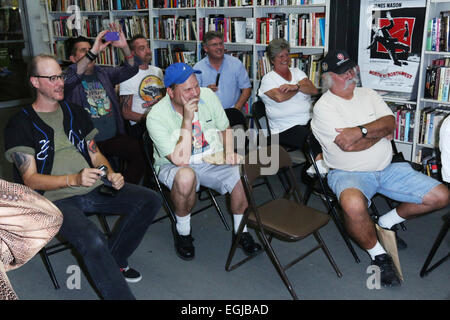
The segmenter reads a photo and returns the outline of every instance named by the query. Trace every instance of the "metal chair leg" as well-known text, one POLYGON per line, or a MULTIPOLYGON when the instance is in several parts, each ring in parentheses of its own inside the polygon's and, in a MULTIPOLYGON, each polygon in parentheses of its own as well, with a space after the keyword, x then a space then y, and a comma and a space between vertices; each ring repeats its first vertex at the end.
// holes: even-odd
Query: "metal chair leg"
POLYGON ((45 247, 44 247, 40 250, 40 254, 42 258, 47 270, 55 288, 55 289, 59 289, 60 287, 57 280, 55 273, 48 256, 47 251, 45 247))
POLYGON ((430 268, 429 266, 435 254, 446 235, 449 229, 450 225, 450 214, 449 217, 447 217, 445 222, 438 235, 426 260, 420 272, 420 276, 423 277, 425 276, 444 262, 450 257, 450 253, 448 253, 445 257, 441 259, 432 266, 430 268))
POLYGON ((230 228, 221 209, 220 208, 211 190, 211 189, 208 188, 207 190, 210 197, 212 201, 213 202, 217 212, 225 227, 228 232, 230 230, 230 228))

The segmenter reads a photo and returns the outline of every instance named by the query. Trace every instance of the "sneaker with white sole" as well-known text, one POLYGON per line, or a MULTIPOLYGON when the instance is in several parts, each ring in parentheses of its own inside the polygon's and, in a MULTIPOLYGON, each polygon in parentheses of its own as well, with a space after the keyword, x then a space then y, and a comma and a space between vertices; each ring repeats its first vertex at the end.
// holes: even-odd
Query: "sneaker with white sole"
POLYGON ((131 268, 128 266, 125 268, 120 268, 120 270, 125 278, 126 281, 131 283, 135 283, 139 282, 142 278, 141 274, 137 271, 136 270, 131 268))
MULTIPOLYGON (((316 163, 318 169, 322 177, 328 173, 329 169, 325 163, 323 159, 319 159, 321 160, 317 160, 316 163)), ((313 164, 307 170, 307 174, 312 177, 316 176, 316 172, 313 164)))

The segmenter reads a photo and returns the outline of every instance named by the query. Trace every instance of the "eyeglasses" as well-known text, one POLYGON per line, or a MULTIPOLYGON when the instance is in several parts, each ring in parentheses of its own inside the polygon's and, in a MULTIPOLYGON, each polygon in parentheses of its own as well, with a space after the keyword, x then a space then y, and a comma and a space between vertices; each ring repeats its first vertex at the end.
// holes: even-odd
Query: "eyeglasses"
POLYGON ((42 78, 46 78, 50 80, 52 82, 56 82, 58 80, 63 80, 64 82, 65 78, 63 74, 59 75, 55 75, 47 76, 35 75, 34 77, 42 78))

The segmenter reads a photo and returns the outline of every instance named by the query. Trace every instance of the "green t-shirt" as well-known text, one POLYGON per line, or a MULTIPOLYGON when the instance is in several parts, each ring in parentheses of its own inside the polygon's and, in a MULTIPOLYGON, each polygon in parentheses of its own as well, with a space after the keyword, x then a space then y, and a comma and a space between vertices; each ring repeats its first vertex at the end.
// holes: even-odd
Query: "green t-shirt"
MULTIPOLYGON (((58 108, 57 111, 51 112, 37 112, 38 116, 49 126, 54 130, 54 160, 51 175, 60 175, 75 174, 81 171, 82 169, 90 167, 83 155, 72 145, 64 131, 63 120, 63 113, 61 108, 58 108)), ((49 200, 54 201, 73 196, 85 194, 102 184, 100 179, 90 187, 68 187, 49 191, 45 191, 44 196, 49 200)), ((97 132, 97 129, 95 129, 87 135, 85 139, 89 140, 93 138, 97 132)))
MULTIPOLYGON (((161 165, 171 163, 167 158, 174 150, 180 136, 180 131, 183 119, 182 115, 175 111, 172 105, 169 95, 166 95, 163 99, 154 106, 147 116, 146 125, 154 145, 155 170, 158 172, 161 165)), ((220 133, 229 127, 229 122, 225 112, 216 94, 208 88, 201 88, 200 95, 200 100, 198 106, 198 118, 203 136, 202 137, 208 145, 208 153, 214 153, 223 150, 223 146, 220 133)), ((199 139, 193 139, 194 144, 199 139)), ((193 133, 196 133, 194 129, 193 133)))

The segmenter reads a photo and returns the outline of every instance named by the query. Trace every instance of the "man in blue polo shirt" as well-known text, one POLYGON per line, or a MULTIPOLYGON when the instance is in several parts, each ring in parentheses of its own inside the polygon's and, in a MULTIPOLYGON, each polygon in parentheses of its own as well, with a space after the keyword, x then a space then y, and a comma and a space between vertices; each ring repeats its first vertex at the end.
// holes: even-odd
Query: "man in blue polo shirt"
POLYGON ((224 54, 225 50, 223 40, 223 36, 220 32, 214 31, 210 31, 205 34, 203 41, 203 47, 207 56, 194 65, 194 69, 202 71, 200 74, 196 74, 200 87, 207 87, 215 92, 222 104, 224 109, 232 108, 233 107, 241 110, 247 101, 251 94, 251 85, 247 71, 240 60, 229 55, 224 54))

